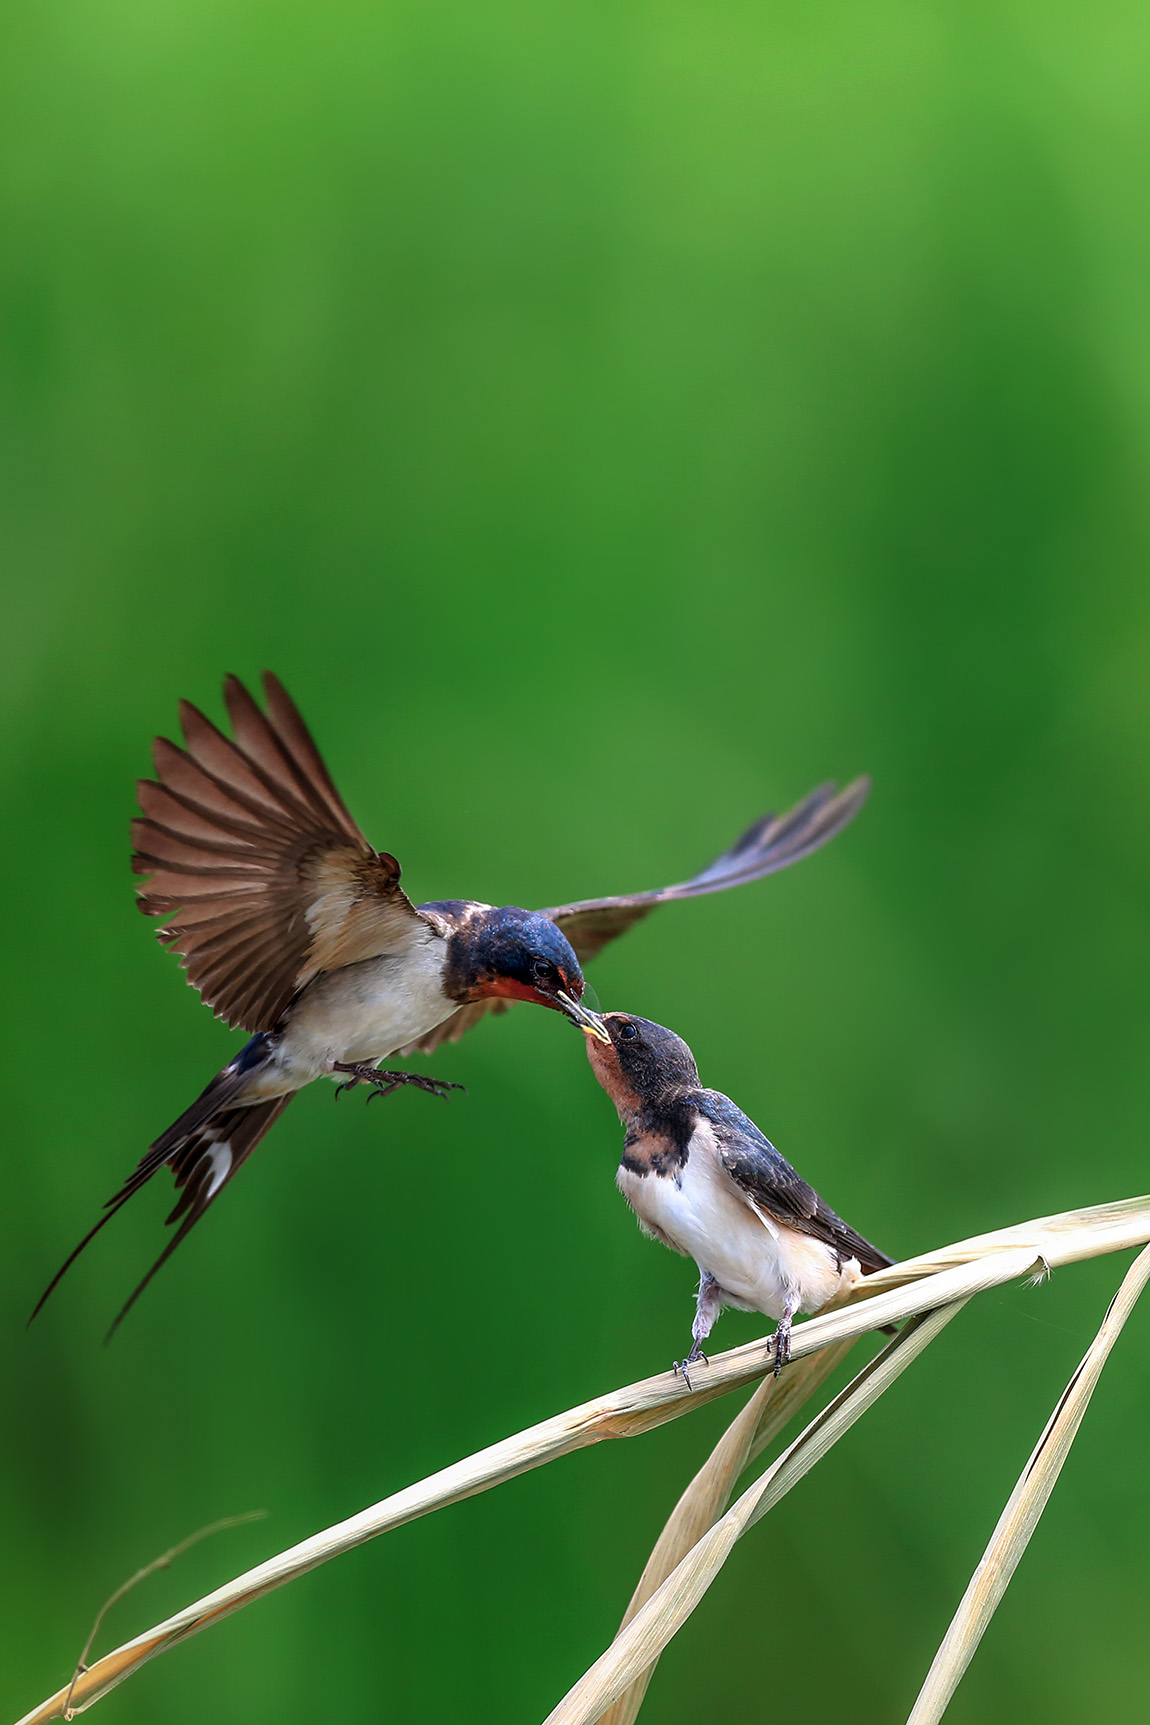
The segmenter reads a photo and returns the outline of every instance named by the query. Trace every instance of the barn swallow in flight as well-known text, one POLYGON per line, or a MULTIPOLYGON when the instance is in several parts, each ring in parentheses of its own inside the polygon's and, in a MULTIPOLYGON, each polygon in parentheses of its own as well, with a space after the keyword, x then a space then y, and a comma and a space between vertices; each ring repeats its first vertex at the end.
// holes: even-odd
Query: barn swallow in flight
POLYGON ((485 1014, 520 999, 570 1013, 584 991, 583 963, 662 902, 724 890, 779 870, 823 845, 853 817, 870 788, 864 777, 840 790, 824 784, 784 816, 766 815, 703 872, 681 884, 650 892, 582 901, 539 912, 462 900, 414 905, 402 889, 395 857, 372 849, 347 810, 299 713, 277 678, 264 675, 265 712, 235 677, 226 679, 223 692, 234 735, 230 740, 192 705, 181 703, 184 749, 160 737, 153 752, 157 778, 138 783, 143 817, 133 824, 133 872, 152 877, 138 896, 142 913, 167 919, 157 938, 176 953, 202 998, 225 1023, 253 1032, 250 1041, 153 1145, 49 1285, 33 1317, 76 1257, 114 1213, 164 1165, 171 1168, 180 1197, 168 1221, 181 1226, 116 1318, 113 1331, 150 1280, 234 1175, 297 1091, 318 1077, 332 1077, 343 1089, 367 1082, 381 1095, 407 1083, 440 1095, 459 1086, 405 1071, 378 1070, 376 1063, 391 1054, 427 1053, 459 1037, 485 1014))
POLYGON ((700 1277, 690 1353, 677 1365, 690 1389, 689 1369, 703 1354, 703 1344, 723 1306, 758 1311, 777 1320, 774 1372, 777 1376, 789 1356, 791 1325, 796 1313, 817 1313, 866 1274, 894 1262, 843 1222, 789 1164, 748 1117, 725 1095, 702 1087, 691 1048, 670 1030, 633 1015, 615 1012, 600 1016, 577 1004, 572 1014, 587 1036, 587 1053, 598 1081, 615 1104, 626 1135, 616 1182, 644 1232, 697 1263, 700 1277))

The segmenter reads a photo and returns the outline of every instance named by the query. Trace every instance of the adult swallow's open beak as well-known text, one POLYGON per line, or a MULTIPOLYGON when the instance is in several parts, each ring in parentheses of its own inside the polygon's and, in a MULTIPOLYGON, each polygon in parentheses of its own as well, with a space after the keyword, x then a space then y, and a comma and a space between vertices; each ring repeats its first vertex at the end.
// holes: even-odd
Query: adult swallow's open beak
POLYGON ((568 1017, 583 1030, 584 1034, 591 1036, 606 1045, 611 1046, 611 1039, 601 1017, 584 1006, 567 993, 560 990, 557 997, 568 1017))

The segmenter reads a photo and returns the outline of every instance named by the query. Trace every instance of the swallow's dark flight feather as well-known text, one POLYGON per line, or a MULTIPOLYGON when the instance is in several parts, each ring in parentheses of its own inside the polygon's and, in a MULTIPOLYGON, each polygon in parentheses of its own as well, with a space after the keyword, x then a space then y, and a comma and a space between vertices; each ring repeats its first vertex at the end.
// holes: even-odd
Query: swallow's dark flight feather
POLYGON ((577 1005, 571 1014, 586 1032, 588 1056, 596 1077, 615 1103, 627 1135, 616 1182, 646 1232, 696 1262, 700 1275, 692 1348, 682 1366, 689 1387, 689 1368, 700 1358, 704 1342, 723 1306, 759 1311, 778 1320, 775 1372, 787 1361, 792 1318, 797 1314, 818 1312, 863 1276, 893 1262, 840 1219, 729 1097, 702 1087, 690 1047, 671 1031, 633 1015, 614 1012, 601 1017, 577 1005))
POLYGON ((322 1075, 346 1085, 372 1083, 381 1094, 406 1083, 441 1094, 455 1086, 410 1072, 380 1072, 375 1064, 390 1054, 429 1053, 516 998, 567 1012, 583 993, 582 963, 662 902, 716 892, 775 872, 820 847, 850 820, 866 797, 870 781, 820 786, 787 815, 764 817, 708 868, 684 883, 646 893, 584 901, 534 913, 467 900, 414 905, 400 886, 400 867, 392 855, 372 849, 346 808, 297 710, 277 677, 264 674, 265 712, 234 676, 223 687, 234 738, 229 739, 189 702, 180 705, 185 747, 157 738, 154 757, 157 778, 138 784, 143 817, 133 824, 133 871, 151 878, 138 897, 143 914, 167 919, 157 938, 178 954, 191 982, 220 1019, 254 1033, 247 1045, 155 1143, 44 1292, 37 1313, 71 1262, 114 1212, 164 1164, 172 1168, 181 1197, 168 1221, 181 1223, 167 1249, 117 1317, 117 1324, 147 1283, 236 1172, 296 1091, 322 1075))

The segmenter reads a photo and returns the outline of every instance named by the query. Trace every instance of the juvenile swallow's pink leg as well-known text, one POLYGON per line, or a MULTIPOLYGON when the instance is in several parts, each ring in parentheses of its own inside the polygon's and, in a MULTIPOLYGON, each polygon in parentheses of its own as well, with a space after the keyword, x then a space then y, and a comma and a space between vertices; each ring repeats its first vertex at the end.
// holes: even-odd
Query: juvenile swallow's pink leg
POLYGON ((702 1272, 697 1297, 697 1307, 692 1329, 693 1345, 685 1360, 674 1362, 674 1373, 681 1373, 687 1388, 691 1388, 689 1368, 701 1358, 708 1364, 702 1345, 708 1336, 721 1310, 722 1296, 719 1284, 708 1272, 702 1272))

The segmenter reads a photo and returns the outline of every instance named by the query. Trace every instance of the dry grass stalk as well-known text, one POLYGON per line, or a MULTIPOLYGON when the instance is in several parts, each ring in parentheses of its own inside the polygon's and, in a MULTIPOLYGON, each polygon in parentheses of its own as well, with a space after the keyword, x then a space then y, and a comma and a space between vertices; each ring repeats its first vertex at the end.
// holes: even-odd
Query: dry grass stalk
MULTIPOLYGON (((682 1494, 653 1549, 620 1624, 620 1634, 691 1549, 725 1510, 735 1483, 745 1468, 774 1438, 838 1366, 855 1344, 853 1338, 833 1345, 800 1361, 780 1377, 766 1376, 682 1494)), ((655 1667, 654 1660, 602 1715, 603 1725, 633 1725, 655 1667)))
POLYGON ((866 1277, 857 1294, 864 1298, 992 1253, 1030 1247, 1053 1268, 1127 1248, 1140 1247, 1150 1241, 1150 1195, 1061 1213, 972 1237, 898 1263, 866 1277))
MULTIPOLYGON (((773 1363, 770 1340, 761 1340, 713 1357, 710 1366, 698 1373, 692 1394, 667 1371, 580 1406, 489 1447, 308 1538, 231 1581, 98 1660, 76 1682, 70 1701, 75 1712, 86 1708, 152 1658, 318 1565, 412 1519, 490 1488, 560 1456, 602 1440, 635 1436, 762 1377, 773 1363)), ((792 1335, 792 1359, 797 1361, 824 1348, 1023 1276, 1040 1256, 1050 1267, 1150 1242, 1150 1197, 1040 1219, 910 1260, 867 1279, 857 1303, 801 1324, 792 1335)), ((66 1687, 24 1716, 18 1725, 40 1725, 61 1716, 66 1687)))
POLYGON ((1096 1337, 1069 1382, 1018 1481, 933 1662, 908 1721, 908 1725, 937 1725, 969 1664, 1027 1546, 1053 1490, 1112 1347, 1150 1277, 1150 1247, 1139 1255, 1123 1280, 1096 1337))
POLYGON ((649 1668, 695 1608, 723 1566, 737 1540, 778 1502, 830 1449, 966 1303, 960 1301, 914 1318, 852 1381, 738 1499, 733 1507, 697 1542, 614 1641, 550 1714, 544 1725, 595 1725, 611 1704, 649 1668))
POLYGON ((267 1511, 259 1510, 220 1519, 196 1531, 137 1570, 111 1594, 98 1611, 77 1663, 60 1713, 66 1721, 72 1719, 78 1710, 71 1705, 75 1687, 82 1674, 89 1669, 88 1656, 106 1616, 130 1591, 153 1574, 168 1567, 195 1545, 219 1532, 263 1518, 267 1511))

